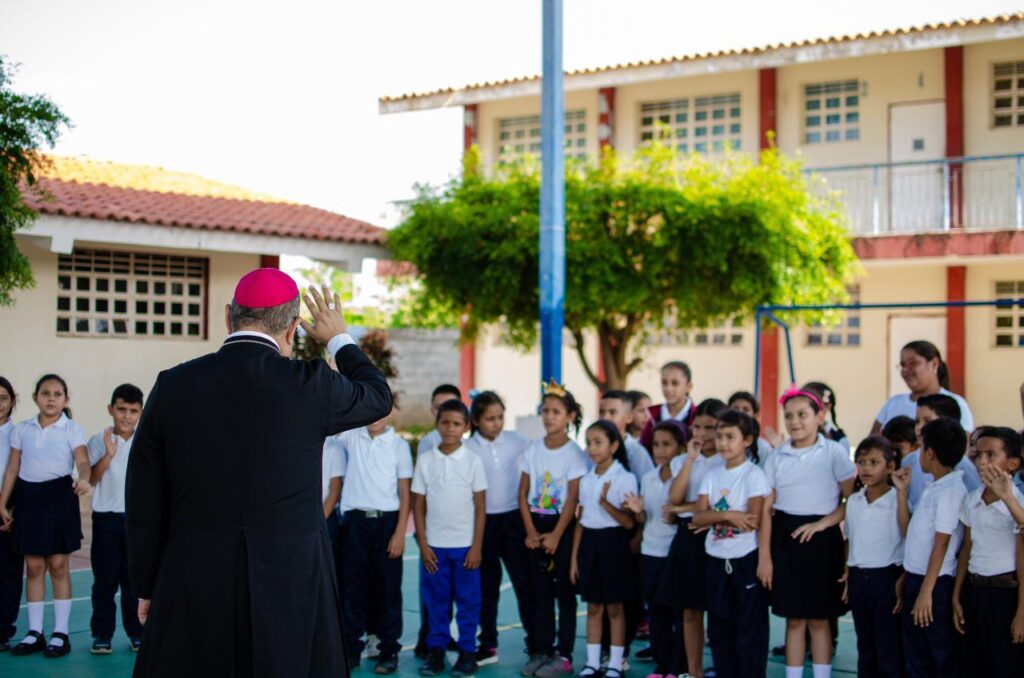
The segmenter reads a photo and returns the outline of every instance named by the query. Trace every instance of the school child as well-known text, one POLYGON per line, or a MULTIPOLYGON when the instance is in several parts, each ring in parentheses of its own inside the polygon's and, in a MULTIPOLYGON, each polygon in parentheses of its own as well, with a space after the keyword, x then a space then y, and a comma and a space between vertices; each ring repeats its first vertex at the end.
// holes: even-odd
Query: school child
POLYGON ((692 373, 688 364, 681 361, 673 361, 661 366, 661 383, 662 393, 665 399, 663 404, 650 406, 647 411, 649 416, 639 440, 649 452, 652 447, 652 439, 653 427, 661 421, 671 418, 681 422, 688 428, 692 425, 694 416, 693 409, 693 404, 689 397, 692 386, 692 373))
POLYGON ((413 464, 409 446, 390 426, 390 415, 367 426, 344 432, 337 437, 346 460, 340 503, 343 516, 340 533, 343 555, 342 568, 344 632, 350 667, 358 667, 364 646, 363 633, 374 631, 378 639, 375 673, 390 674, 396 672, 402 629, 402 579, 406 529, 410 507, 410 486, 413 475, 413 464))
POLYGON ((703 675, 704 615, 706 604, 705 577, 706 554, 704 534, 691 529, 692 516, 697 507, 700 485, 707 473, 723 465, 725 461, 717 453, 715 438, 718 414, 727 408, 721 400, 710 398, 696 406, 686 455, 674 458, 670 467, 674 477, 669 494, 670 510, 678 515, 678 528, 670 548, 666 569, 671 575, 664 576, 660 582, 658 594, 661 602, 672 607, 677 618, 682 618, 685 661, 690 675, 699 678, 703 675))
POLYGON ((918 449, 919 444, 917 437, 916 424, 914 418, 900 415, 891 419, 882 429, 881 434, 898 452, 901 460, 900 466, 904 465, 907 456, 912 452, 918 449))
POLYGON ((845 527, 848 543, 845 596, 851 608, 857 638, 858 660, 858 675, 885 678, 901 678, 903 667, 900 633, 900 599, 897 594, 902 574, 903 541, 909 522, 909 507, 906 493, 900 493, 889 484, 889 478, 900 466, 899 452, 884 438, 873 436, 865 439, 857 446, 854 457, 859 481, 864 485, 848 499, 846 505, 845 527))
MULTIPOLYGON (((324 515, 334 557, 335 573, 339 591, 345 593, 343 563, 345 555, 341 539, 341 518, 339 510, 341 490, 346 469, 346 454, 339 434, 326 437, 322 452, 322 503, 324 515)), ((375 636, 369 635, 367 641, 367 649, 376 645, 375 636)))
MULTIPOLYGON (((926 423, 921 432, 922 443, 921 462, 924 471, 932 474, 935 480, 925 488, 911 518, 905 541, 902 630, 905 671, 907 678, 954 675, 958 668, 958 644, 953 622, 953 594, 956 570, 956 554, 962 542, 963 528, 960 522, 960 511, 968 492, 962 480, 963 472, 954 468, 962 459, 966 445, 966 436, 958 421, 945 417, 926 423)), ((905 469, 893 477, 899 491, 904 491, 908 474, 905 469)))
POLYGON ((647 602, 649 619, 650 656, 656 666, 648 678, 662 678, 682 673, 684 664, 677 638, 682 636, 681 620, 677 621, 672 607, 658 601, 657 590, 666 572, 669 550, 677 528, 677 514, 663 511, 669 503, 669 491, 673 477, 670 464, 686 447, 686 433, 678 422, 671 420, 655 425, 653 451, 656 468, 645 474, 640 483, 640 496, 628 496, 626 505, 634 514, 636 520, 642 527, 641 557, 643 565, 642 578, 644 598, 647 602))
MULTIPOLYGON (((0 530, 0 652, 9 651, 10 641, 16 633, 16 622, 18 615, 22 590, 22 576, 24 564, 22 555, 15 550, 13 532, 0 530)), ((7 379, 0 375, 0 472, 6 469, 10 453, 10 444, 9 435, 14 426, 11 417, 17 402, 17 397, 13 387, 7 379)))
POLYGON ((612 422, 618 429, 623 440, 625 450, 629 464, 629 469, 639 481, 646 473, 654 469, 654 464, 651 454, 638 440, 629 434, 627 428, 633 416, 633 401, 628 391, 616 390, 609 390, 602 394, 599 403, 599 419, 612 422))
POLYGON ((635 438, 639 438, 643 431, 650 416, 648 411, 651 405, 651 398, 647 393, 637 390, 628 391, 633 403, 633 417, 627 428, 629 434, 635 438))
POLYGON ((68 555, 81 547, 82 535, 78 497, 90 492, 91 469, 86 447, 87 437, 83 429, 70 418, 68 387, 63 379, 55 374, 46 374, 37 382, 33 395, 40 415, 16 424, 10 435, 10 454, 0 494, 0 519, 3 529, 14 529, 15 551, 24 554, 27 572, 26 590, 29 624, 28 634, 10 650, 16 656, 32 654, 42 651, 47 658, 61 657, 71 652, 68 630, 71 605, 71 581, 68 566, 68 555), (48 644, 42 632, 45 589, 45 573, 49 571, 53 589, 56 623, 48 644), (10 502, 12 495, 17 495, 13 511, 10 502), (78 480, 72 479, 72 472, 77 467, 78 480))
POLYGON ((112 426, 93 436, 87 443, 93 488, 92 505, 92 538, 90 557, 93 574, 91 630, 93 638, 91 654, 111 654, 111 641, 115 628, 116 607, 114 599, 119 587, 122 624, 133 651, 139 651, 143 630, 138 617, 138 598, 133 595, 129 579, 125 522, 125 483, 129 457, 136 427, 142 412, 143 392, 132 384, 122 384, 113 391, 108 411, 112 419, 112 426))
MULTIPOLYGON (((744 413, 754 418, 759 424, 760 430, 760 405, 759 401, 755 395, 746 391, 739 391, 732 394, 727 402, 728 408, 744 413)), ((758 440, 758 465, 763 467, 768 457, 775 448, 764 436, 759 435, 758 440)))
POLYGON ((528 654, 536 654, 531 632, 533 619, 529 589, 530 576, 523 521, 518 507, 519 467, 521 458, 530 444, 529 440, 516 432, 504 429, 505 406, 499 395, 492 391, 483 391, 472 400, 470 416, 473 433, 465 443, 466 448, 476 454, 482 462, 488 486, 486 494, 486 517, 484 529, 482 561, 480 569, 481 583, 480 631, 476 659, 478 666, 498 662, 498 642, 497 619, 503 562, 508 573, 524 628, 528 654))
POLYGON ((773 613, 787 619, 785 649, 787 678, 802 676, 805 657, 805 630, 810 629, 812 662, 815 678, 826 678, 831 675, 832 647, 829 619, 843 614, 841 577, 844 567, 843 539, 839 526, 844 514, 843 500, 851 494, 855 475, 854 465, 844 447, 820 434, 825 414, 823 405, 815 393, 795 388, 786 391, 781 398, 789 440, 772 454, 764 468, 773 493, 765 503, 760 526, 760 559, 757 576, 771 592, 773 613))
POLYGON ((802 388, 816 393, 819 397, 825 410, 825 419, 822 431, 826 437, 842 445, 849 454, 851 447, 850 442, 845 432, 839 427, 837 417, 837 402, 835 394, 831 387, 824 383, 815 381, 804 384, 802 388))
POLYGON ((551 383, 544 386, 541 416, 546 435, 543 439, 533 442, 521 459, 520 472, 519 505, 525 528, 531 576, 532 608, 535 616, 532 633, 536 638, 534 645, 537 654, 531 655, 521 674, 525 676, 535 675, 539 678, 561 678, 572 674, 572 656, 576 631, 576 594, 569 579, 575 510, 578 502, 580 480, 588 471, 588 458, 568 434, 570 427, 578 431, 583 412, 572 394, 561 385, 551 383), (555 604, 558 608, 557 646, 555 642, 555 604))
MULTIPOLYGON (((1021 585, 1024 574, 1024 555, 1017 525, 1006 505, 991 488, 983 486, 968 494, 961 509, 960 520, 965 526, 952 600, 954 626, 964 637, 964 664, 977 674, 997 678, 1024 675, 1024 589, 1021 585)), ((979 465, 983 468, 994 467, 1009 475, 1021 467, 1021 439, 1018 433, 1006 427, 980 427, 977 443, 979 465)), ((1011 484, 1009 489, 1018 505, 1024 501, 1024 496, 1011 484)))
POLYGON ((475 634, 479 622, 481 586, 480 573, 486 512, 485 497, 487 482, 483 464, 478 456, 465 448, 462 437, 470 428, 469 411, 460 400, 452 399, 439 405, 436 423, 442 439, 438 447, 418 456, 412 487, 417 538, 421 554, 420 588, 426 605, 430 632, 427 639, 428 657, 419 669, 420 675, 437 676, 445 669, 445 650, 450 638, 451 610, 454 602, 459 633, 458 641, 459 655, 451 674, 457 677, 472 675, 477 671, 475 634))
MULTIPOLYGON (((431 416, 435 421, 441 404, 450 400, 456 399, 461 401, 462 397, 461 390, 456 386, 448 383, 437 386, 433 391, 431 397, 431 404, 430 408, 431 416)), ((420 439, 417 448, 417 454, 436 448, 440 443, 440 432, 435 428, 420 439)))
POLYGON ((624 604, 636 600, 636 588, 629 548, 630 532, 636 523, 632 512, 622 506, 628 496, 636 494, 638 486, 635 476, 629 472, 629 463, 618 427, 610 421, 600 419, 587 429, 587 452, 594 466, 581 480, 579 492, 580 516, 574 531, 570 576, 570 581, 578 587, 581 597, 587 604, 587 663, 577 675, 583 678, 602 674, 600 666, 603 619, 607 610, 610 629, 610 658, 603 675, 609 678, 622 678, 626 631, 624 604))
MULTIPOLYGON (((907 455, 902 464, 911 471, 909 492, 910 510, 914 510, 926 486, 934 479, 922 468, 920 448, 922 427, 929 422, 941 417, 947 417, 959 421, 961 416, 957 401, 944 393, 919 397, 915 428, 919 444, 917 450, 907 455)), ((963 455, 955 467, 962 472, 962 478, 968 492, 975 491, 981 484, 977 468, 963 455)))
POLYGON ((769 634, 767 593, 757 578, 758 550, 757 531, 760 525, 765 497, 771 493, 766 475, 757 465, 759 426, 753 417, 733 409, 719 414, 715 437, 718 455, 723 459, 723 464, 708 472, 702 480, 692 523, 696 528, 708 528, 705 543, 707 558, 705 585, 709 622, 709 637, 716 675, 720 678, 757 678, 766 674, 769 634))

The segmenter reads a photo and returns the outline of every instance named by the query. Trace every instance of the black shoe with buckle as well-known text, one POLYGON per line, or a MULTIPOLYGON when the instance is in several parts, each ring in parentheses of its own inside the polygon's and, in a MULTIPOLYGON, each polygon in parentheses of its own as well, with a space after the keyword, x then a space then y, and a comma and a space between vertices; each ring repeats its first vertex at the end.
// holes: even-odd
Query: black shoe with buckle
POLYGON ((67 655, 71 650, 71 646, 69 638, 67 634, 58 632, 51 633, 50 641, 47 645, 44 651, 44 657, 49 658, 58 658, 67 655), (55 638, 63 641, 61 645, 54 644, 55 638))
POLYGON ((473 675, 477 672, 478 668, 474 653, 460 651, 456 662, 451 671, 451 675, 456 678, 462 678, 473 675))
POLYGON ((398 656, 392 653, 390 654, 381 654, 377 659, 374 672, 379 675, 390 675, 396 673, 398 666, 398 656))
POLYGON ((18 656, 24 656, 40 652, 44 650, 46 646, 46 640, 44 635, 36 631, 29 631, 23 640, 12 647, 10 651, 11 655, 18 656), (33 638, 32 642, 23 642, 29 638, 33 638))
POLYGON ((423 676, 438 676, 445 670, 445 657, 444 650, 440 649, 430 649, 426 659, 419 669, 419 674, 423 676))

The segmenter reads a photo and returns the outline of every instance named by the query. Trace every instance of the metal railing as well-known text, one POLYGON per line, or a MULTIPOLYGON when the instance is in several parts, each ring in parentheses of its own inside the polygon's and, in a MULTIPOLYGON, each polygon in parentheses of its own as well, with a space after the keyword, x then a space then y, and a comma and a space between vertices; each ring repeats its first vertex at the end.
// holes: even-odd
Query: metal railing
POLYGON ((1002 154, 982 156, 968 156, 926 161, 869 164, 807 169, 816 191, 837 192, 846 209, 854 235, 876 235, 893 233, 940 232, 955 227, 975 229, 1024 229, 1024 154, 1002 154))

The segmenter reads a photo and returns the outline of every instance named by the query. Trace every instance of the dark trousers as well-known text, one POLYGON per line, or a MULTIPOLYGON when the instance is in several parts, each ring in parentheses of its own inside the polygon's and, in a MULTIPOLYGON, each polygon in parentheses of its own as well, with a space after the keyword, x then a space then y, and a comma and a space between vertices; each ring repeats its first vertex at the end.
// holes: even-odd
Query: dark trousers
POLYGON ((114 599, 120 587, 120 603, 122 623, 127 635, 131 638, 142 638, 142 627, 138 618, 138 598, 132 594, 130 587, 125 529, 125 513, 93 512, 92 517, 93 528, 90 555, 94 579, 91 597, 92 606, 91 629, 94 638, 110 641, 114 633, 117 607, 114 599))
POLYGON ((1024 677, 1024 644, 1013 644, 1010 632, 1011 623, 1017 610, 1018 592, 1017 588, 1002 588, 972 585, 969 575, 963 586, 961 598, 964 615, 965 630, 964 659, 965 675, 977 675, 989 678, 1024 677))
POLYGON ((479 622, 481 603, 481 578, 479 569, 467 569, 464 564, 469 548, 446 548, 432 547, 437 559, 437 571, 431 575, 422 564, 420 570, 420 590, 426 606, 430 631, 427 640, 427 647, 432 650, 445 650, 450 639, 451 610, 454 602, 455 616, 459 632, 458 645, 460 651, 473 654, 476 650, 475 634, 479 622))
POLYGON ((4 641, 13 637, 16 631, 16 620, 18 615, 22 590, 24 566, 23 556, 15 552, 13 531, 0 532, 0 641, 4 641))
POLYGON ((957 676, 959 657, 959 639, 952 622, 952 594, 954 576, 939 576, 932 596, 933 622, 927 627, 916 627, 911 613, 925 577, 907 572, 904 580, 902 623, 905 675, 909 678, 926 678, 957 676))
MULTIPOLYGON (((569 579, 574 521, 570 523, 562 537, 555 554, 549 555, 541 548, 533 549, 528 551, 532 583, 534 622, 532 633, 535 637, 534 645, 538 654, 556 654, 571 658, 575 642, 577 601, 574 587, 569 579), (557 647, 555 643, 556 631, 556 604, 558 613, 557 632, 557 647)), ((541 535, 553 531, 559 519, 558 515, 531 514, 534 526, 541 535)))
POLYGON ((507 571, 518 606, 519 617, 524 627, 526 648, 529 654, 534 654, 531 634, 534 613, 531 605, 528 551, 525 546, 525 531, 519 511, 515 510, 504 513, 486 515, 481 566, 480 570, 482 599, 481 603, 479 644, 481 648, 494 649, 498 644, 497 617, 502 575, 502 562, 507 571))
POLYGON ((665 675, 679 675, 686 670, 684 645, 680 640, 682 636, 681 622, 673 612, 671 607, 658 603, 656 593, 667 563, 667 558, 644 555, 643 561, 645 597, 648 602, 650 645, 655 668, 653 673, 665 675))
POLYGON ((708 629, 714 667, 719 678, 757 678, 766 676, 769 635, 768 596, 756 576, 758 554, 756 550, 740 558, 727 560, 708 556, 705 575, 708 611, 708 629))
POLYGON ((848 597, 857 637, 858 659, 858 676, 869 678, 900 678, 903 673, 900 614, 893 612, 896 604, 896 583, 902 572, 901 567, 893 566, 881 568, 866 568, 850 567, 848 579, 848 597))
POLYGON ((388 512, 372 517, 362 511, 353 510, 345 513, 341 531, 341 541, 344 553, 343 562, 344 597, 343 601, 345 644, 350 656, 358 658, 364 647, 362 636, 367 631, 368 610, 375 609, 378 622, 377 634, 380 640, 379 648, 382 655, 393 655, 400 651, 399 638, 402 632, 402 594, 401 589, 403 565, 402 558, 389 559, 387 551, 389 542, 397 527, 398 512, 388 512))

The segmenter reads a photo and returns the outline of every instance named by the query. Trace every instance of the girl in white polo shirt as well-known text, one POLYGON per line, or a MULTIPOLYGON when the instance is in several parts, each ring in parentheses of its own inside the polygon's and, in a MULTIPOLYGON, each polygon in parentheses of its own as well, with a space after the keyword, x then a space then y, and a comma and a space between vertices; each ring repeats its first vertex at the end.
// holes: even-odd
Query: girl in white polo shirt
POLYGON ((907 494, 896 491, 889 483, 890 476, 899 468, 900 454, 886 439, 874 435, 865 439, 856 447, 855 460, 862 488, 847 500, 845 522, 848 545, 846 580, 846 597, 851 608, 857 637, 859 675, 898 678, 903 674, 901 635, 901 602, 897 592, 902 576, 903 541, 910 518, 907 494))
POLYGON ((67 385, 61 377, 48 373, 37 382, 33 397, 39 409, 39 415, 16 425, 12 431, 10 456, 0 493, 0 518, 3 529, 14 528, 15 548, 24 555, 27 569, 26 595, 29 620, 29 634, 10 651, 15 655, 25 655, 43 651, 47 657, 60 657, 69 653, 68 623, 71 606, 71 583, 67 556, 81 547, 82 532, 78 497, 90 491, 91 470, 86 446, 87 436, 84 430, 69 418, 67 385), (43 634, 43 602, 45 594, 45 575, 48 570, 53 588, 56 623, 48 645, 43 634), (9 503, 17 484, 16 503, 13 514, 9 503), (77 465, 78 480, 72 479, 72 472, 77 465))
POLYGON ((844 613, 841 578, 844 570, 844 542, 839 526, 844 514, 843 500, 852 493, 856 467, 842 446, 818 433, 824 421, 824 407, 814 392, 791 388, 781 398, 789 440, 770 456, 764 468, 774 494, 766 502, 760 530, 760 560, 757 577, 771 592, 773 613, 787 619, 786 642, 786 678, 798 678, 803 675, 806 645, 805 632, 810 629, 812 664, 815 678, 827 678, 831 675, 832 645, 829 619, 844 613))
MULTIPOLYGON (((953 595, 954 624, 958 632, 966 636, 964 645, 965 663, 978 675, 997 677, 1021 676, 1024 671, 1024 607, 1022 603, 1024 566, 1019 529, 1004 501, 989 486, 982 486, 967 495, 961 510, 961 521, 965 527, 953 595)), ((990 466, 1012 475, 1021 468, 1021 437, 1010 428, 985 426, 978 429, 977 446, 979 468, 987 470, 990 466)), ((1018 504, 1024 502, 1024 496, 1010 483, 1009 490, 1018 504)))
POLYGON ((577 675, 582 678, 599 675, 603 619, 607 610, 610 629, 610 654, 608 666, 603 675, 609 678, 622 678, 626 631, 624 604, 637 598, 636 583, 632 575, 634 570, 629 546, 630 532, 636 523, 632 512, 622 506, 627 496, 636 495, 638 485, 635 476, 630 472, 624 442, 617 427, 608 420, 598 420, 587 429, 587 452, 594 466, 582 479, 580 485, 580 517, 574 532, 570 578, 587 604, 587 664, 577 675))
POLYGON ((761 520, 763 504, 770 491, 764 471, 757 466, 760 426, 751 416, 733 409, 720 414, 716 431, 716 447, 725 464, 709 472, 701 483, 693 525, 700 528, 708 528, 705 543, 708 558, 705 581, 709 622, 710 643, 716 672, 719 678, 756 678, 765 676, 769 637, 767 595, 757 578, 758 546, 757 532, 761 520))
MULTIPOLYGON (((0 651, 8 651, 10 640, 14 637, 22 590, 22 576, 24 568, 23 556, 15 550, 12 531, 0 531, 0 651)), ((0 376, 0 475, 6 468, 9 457, 10 445, 9 436, 14 425, 11 418, 17 399, 13 386, 6 378, 0 376)))

